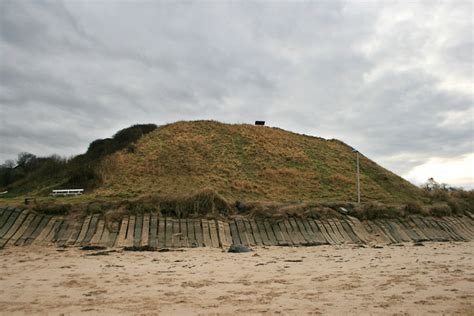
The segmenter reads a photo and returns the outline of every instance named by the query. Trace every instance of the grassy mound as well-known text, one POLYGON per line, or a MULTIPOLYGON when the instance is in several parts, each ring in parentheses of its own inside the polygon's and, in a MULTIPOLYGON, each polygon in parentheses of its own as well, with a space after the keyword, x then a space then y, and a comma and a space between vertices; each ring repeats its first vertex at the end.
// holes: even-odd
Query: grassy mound
MULTIPOLYGON (((355 165, 355 157, 351 147, 337 140, 329 140, 297 134, 279 129, 244 124, 240 125, 223 124, 213 121, 177 122, 159 127, 126 148, 106 156, 101 161, 96 170, 101 177, 101 185, 96 188, 95 193, 100 196, 136 198, 141 196, 156 195, 176 198, 206 189, 217 193, 227 201, 249 201, 293 203, 316 201, 352 201, 356 200, 355 165)), ((422 193, 420 189, 365 157, 360 158, 362 199, 366 201, 403 202, 422 200, 422 193)))

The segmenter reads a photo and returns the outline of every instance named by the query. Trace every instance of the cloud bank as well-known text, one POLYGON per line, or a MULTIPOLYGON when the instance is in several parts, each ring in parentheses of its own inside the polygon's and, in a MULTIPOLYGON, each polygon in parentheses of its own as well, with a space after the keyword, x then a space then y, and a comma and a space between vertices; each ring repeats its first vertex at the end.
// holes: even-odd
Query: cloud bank
POLYGON ((41 155, 53 154, 70 155, 84 152, 91 140, 110 136, 117 130, 136 123, 167 123, 179 120, 212 119, 234 123, 263 119, 273 126, 311 135, 341 139, 387 168, 419 184, 429 174, 454 185, 474 188, 474 165, 466 156, 473 153, 474 110, 473 101, 474 64, 473 5, 471 1, 393 1, 373 2, 339 1, 295 2, 84 1, 23 1, 1 0, 0 6, 0 160, 14 158, 18 152, 26 151, 41 155), (452 177, 453 163, 465 170, 459 177, 452 177))

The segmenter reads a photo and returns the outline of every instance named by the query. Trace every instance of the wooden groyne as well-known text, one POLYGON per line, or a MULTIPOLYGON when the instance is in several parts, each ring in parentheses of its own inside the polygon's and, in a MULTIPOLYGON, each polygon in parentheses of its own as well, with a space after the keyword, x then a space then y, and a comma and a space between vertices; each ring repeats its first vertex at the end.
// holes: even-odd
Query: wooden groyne
POLYGON ((61 216, 42 215, 27 209, 0 208, 0 247, 37 245, 76 246, 92 245, 110 247, 142 247, 147 246, 153 248, 190 247, 227 247, 232 244, 241 244, 249 246, 304 246, 348 244, 385 244, 428 241, 469 241, 474 239, 474 219, 470 216, 430 217, 414 215, 401 218, 393 218, 362 221, 350 216, 338 218, 318 219, 290 217, 286 219, 251 219, 243 217, 227 220, 191 219, 181 219, 160 217, 156 214, 142 214, 125 216, 119 221, 108 222, 99 214, 89 215, 79 220, 68 219, 61 216))

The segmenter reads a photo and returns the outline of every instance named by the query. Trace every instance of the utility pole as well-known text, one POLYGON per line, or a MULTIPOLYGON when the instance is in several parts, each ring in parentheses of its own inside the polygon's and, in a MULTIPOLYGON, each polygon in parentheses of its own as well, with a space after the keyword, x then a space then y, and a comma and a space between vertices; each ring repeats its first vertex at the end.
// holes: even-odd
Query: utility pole
POLYGON ((356 153, 356 157, 357 173, 357 201, 359 205, 360 203, 360 177, 359 160, 359 151, 355 149, 352 151, 356 153))

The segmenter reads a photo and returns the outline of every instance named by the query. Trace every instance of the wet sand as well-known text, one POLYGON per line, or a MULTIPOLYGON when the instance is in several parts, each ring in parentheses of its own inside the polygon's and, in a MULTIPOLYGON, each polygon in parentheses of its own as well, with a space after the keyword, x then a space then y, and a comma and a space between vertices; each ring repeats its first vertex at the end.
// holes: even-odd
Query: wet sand
POLYGON ((168 252, 116 252, 101 256, 88 256, 92 251, 82 251, 75 248, 58 249, 51 247, 19 247, 0 250, 0 313, 7 314, 121 314, 160 315, 214 314, 230 315, 241 314, 384 314, 393 315, 447 314, 474 315, 474 242, 462 243, 427 243, 423 246, 404 245, 379 248, 361 248, 353 245, 292 248, 282 247, 256 248, 251 253, 231 254, 218 249, 200 248, 168 252))

